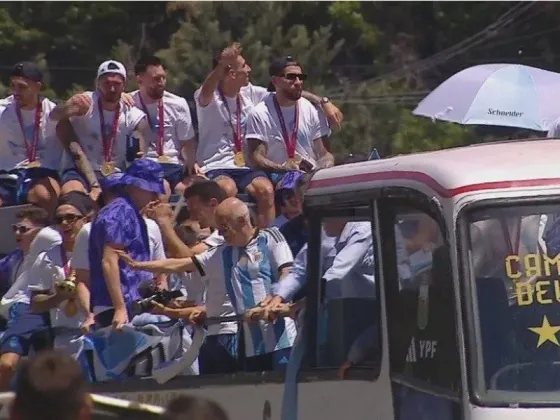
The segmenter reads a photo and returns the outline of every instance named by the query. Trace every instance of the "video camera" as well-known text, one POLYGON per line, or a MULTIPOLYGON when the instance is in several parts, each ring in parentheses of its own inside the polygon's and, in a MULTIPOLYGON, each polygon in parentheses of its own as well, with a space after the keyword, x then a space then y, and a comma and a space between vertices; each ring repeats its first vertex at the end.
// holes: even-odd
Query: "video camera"
POLYGON ((134 314, 139 314, 149 312, 153 309, 153 303, 158 303, 164 305, 166 305, 175 299, 183 296, 182 292, 178 290, 176 291, 171 291, 159 289, 156 285, 151 282, 140 285, 139 292, 141 298, 133 303, 133 307, 132 309, 134 314))

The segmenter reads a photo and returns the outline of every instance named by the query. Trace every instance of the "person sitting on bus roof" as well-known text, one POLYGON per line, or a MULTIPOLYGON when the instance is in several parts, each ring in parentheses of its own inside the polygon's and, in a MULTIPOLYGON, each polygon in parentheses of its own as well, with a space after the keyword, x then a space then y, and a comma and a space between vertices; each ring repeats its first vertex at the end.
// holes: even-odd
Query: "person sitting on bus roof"
POLYGON ((147 139, 147 149, 146 158, 158 161, 164 168, 166 193, 165 201, 168 201, 169 195, 173 192, 180 194, 185 190, 184 180, 189 176, 189 168, 187 160, 187 153, 191 144, 196 141, 194 128, 189 107, 185 99, 165 90, 167 79, 166 69, 160 59, 154 56, 146 56, 137 61, 134 68, 137 83, 139 89, 131 93, 137 107, 145 113, 151 130, 147 139))
POLYGON ((62 194, 74 190, 91 193, 93 199, 97 200, 101 193, 99 180, 115 172, 123 172, 127 162, 139 156, 127 157, 128 140, 133 134, 138 136, 140 153, 146 151, 146 140, 151 131, 144 111, 128 104, 123 95, 127 77, 126 69, 123 64, 114 60, 108 60, 100 65, 97 72, 96 91, 77 94, 64 103, 59 105, 51 111, 51 119, 58 121, 57 130, 59 139, 72 159, 74 166, 63 171, 62 178, 62 194))
POLYGON ((48 314, 36 314, 32 312, 30 304, 31 299, 28 288, 31 281, 30 270, 37 258, 39 252, 50 247, 57 240, 47 233, 39 238, 39 233, 44 229, 49 229, 50 219, 45 209, 34 206, 20 210, 16 216, 17 222, 13 226, 17 247, 23 251, 23 258, 13 271, 13 279, 10 289, 5 293, 0 302, 0 311, 2 315, 8 322, 7 328, 0 341, 0 390, 7 391, 17 365, 22 357, 29 355, 31 348, 37 351, 51 346, 51 339, 49 329, 48 314))
MULTIPOLYGON (((268 172, 274 185, 289 171, 303 171, 308 172, 317 167, 322 168, 334 166, 334 157, 325 147, 323 140, 329 135, 328 128, 322 128, 318 110, 313 105, 310 101, 302 97, 304 81, 306 77, 300 65, 291 57, 276 58, 270 66, 269 71, 271 78, 270 90, 276 92, 267 96, 249 112, 247 119, 247 129, 246 134, 250 163, 254 168, 268 172)), ((330 102, 325 97, 326 103, 330 102)))
MULTIPOLYGON (((54 220, 57 228, 62 237, 62 244, 40 253, 30 270, 31 281, 28 289, 34 292, 31 301, 31 307, 34 313, 49 313, 51 327, 58 328, 79 329, 89 312, 89 303, 77 299, 76 290, 64 287, 63 282, 71 282, 75 284, 76 276, 72 257, 76 242, 76 237, 86 221, 87 217, 95 206, 95 202, 85 193, 74 191, 60 197, 54 220)), ((55 347, 66 347, 70 345, 71 338, 68 334, 55 335, 55 347)))
POLYGON ((60 191, 59 178, 60 163, 62 159, 63 150, 56 136, 56 124, 50 117, 50 112, 56 105, 48 99, 40 96, 43 79, 43 74, 36 64, 31 62, 24 62, 14 65, 10 77, 13 99, 7 103, 0 116, 0 141, 3 146, 0 150, 0 170, 17 176, 17 180, 3 179, 0 185, 0 206, 33 203, 45 208, 52 217, 60 191))
MULTIPOLYGON (((247 205, 236 198, 228 198, 221 203, 216 210, 216 222, 226 241, 221 245, 191 258, 165 260, 154 262, 134 261, 128 254, 120 253, 124 260, 136 270, 143 270, 171 272, 198 271, 203 275, 207 275, 213 279, 223 279, 224 286, 231 298, 234 309, 238 315, 245 315, 249 318, 252 309, 256 309, 260 317, 262 308, 257 306, 272 292, 271 285, 283 282, 292 265, 293 258, 288 245, 277 228, 257 229, 252 226, 247 205)), ((263 371, 282 368, 287 364, 296 333, 295 324, 292 319, 283 318, 277 320, 273 328, 267 321, 247 322, 243 324, 245 351, 245 360, 244 367, 246 371, 263 371)), ((161 308, 167 316, 191 317, 192 308, 173 310, 161 308)))
POLYGON ((152 280, 147 273, 137 273, 119 263, 117 251, 125 249, 140 260, 150 260, 150 242, 146 222, 140 211, 152 202, 157 201, 160 194, 164 194, 163 171, 159 163, 144 159, 135 159, 119 182, 123 187, 119 197, 113 200, 99 212, 91 227, 89 246, 91 304, 101 326, 113 325, 117 330, 122 329, 123 325, 129 322, 129 305, 140 297, 138 286, 145 280, 152 280))

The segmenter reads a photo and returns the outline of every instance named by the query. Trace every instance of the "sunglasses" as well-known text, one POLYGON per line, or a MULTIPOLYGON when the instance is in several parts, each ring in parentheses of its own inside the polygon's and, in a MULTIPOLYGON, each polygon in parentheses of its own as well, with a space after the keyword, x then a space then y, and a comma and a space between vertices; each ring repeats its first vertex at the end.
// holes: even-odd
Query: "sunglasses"
POLYGON ((67 224, 71 224, 83 218, 84 218, 84 216, 73 214, 67 214, 65 215, 58 215, 54 217, 54 222, 56 225, 60 225, 66 222, 67 224))
POLYGON ((28 232, 34 228, 21 224, 13 224, 12 227, 13 232, 15 233, 19 233, 24 234, 28 232))
POLYGON ((307 78, 307 74, 299 73, 289 73, 283 76, 288 80, 293 81, 300 79, 302 82, 306 80, 307 78))

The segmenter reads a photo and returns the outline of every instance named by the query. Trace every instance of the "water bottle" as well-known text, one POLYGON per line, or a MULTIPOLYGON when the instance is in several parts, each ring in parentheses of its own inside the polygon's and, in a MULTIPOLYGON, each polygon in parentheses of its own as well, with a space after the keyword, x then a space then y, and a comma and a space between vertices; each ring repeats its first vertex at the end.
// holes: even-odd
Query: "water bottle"
POLYGON ((418 301, 417 314, 417 325, 420 330, 424 330, 428 325, 429 311, 429 288, 430 280, 427 272, 421 274, 419 289, 418 301))
POLYGON ((141 157, 137 154, 140 152, 140 147, 139 138, 133 135, 127 135, 126 142, 126 159, 127 163, 129 163, 133 162, 136 158, 141 157))

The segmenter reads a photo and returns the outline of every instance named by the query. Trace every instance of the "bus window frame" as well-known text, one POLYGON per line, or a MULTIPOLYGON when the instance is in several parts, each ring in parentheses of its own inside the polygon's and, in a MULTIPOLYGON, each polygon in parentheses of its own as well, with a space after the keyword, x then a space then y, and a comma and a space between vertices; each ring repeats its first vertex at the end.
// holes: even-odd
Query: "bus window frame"
POLYGON ((482 361, 482 347, 475 344, 480 341, 480 323, 478 312, 475 307, 474 288, 471 284, 472 275, 470 264, 465 263, 469 260, 468 252, 470 248, 470 238, 468 217, 471 213, 488 208, 499 208, 530 206, 560 205, 560 194, 517 197, 510 197, 483 199, 471 202, 462 207, 456 216, 456 224, 458 267, 459 278, 462 279, 460 286, 464 297, 461 301, 463 314, 463 324, 466 351, 467 381, 471 403, 481 407, 510 407, 512 403, 523 407, 535 405, 539 407, 553 406, 557 408, 560 404, 557 397, 558 392, 538 392, 534 401, 526 398, 531 392, 499 391, 489 391, 484 389, 484 374, 482 361))
MULTIPOLYGON (((449 240, 451 232, 447 228, 447 224, 444 217, 442 208, 439 202, 415 191, 398 191, 399 189, 392 189, 397 191, 391 191, 380 205, 380 219, 384 267, 384 282, 385 296, 387 308, 386 315, 388 320, 390 309, 390 294, 394 294, 398 284, 390 280, 398 277, 395 235, 394 231, 399 214, 404 210, 411 212, 418 212, 431 218, 436 222, 442 236, 443 244, 448 250, 450 261, 452 256, 452 251, 449 240)), ((456 392, 437 385, 428 384, 424 381, 401 372, 394 372, 391 360, 389 364, 391 382, 437 397, 443 398, 460 404, 462 392, 464 388, 463 360, 461 355, 458 360, 460 371, 459 388, 456 392)), ((455 326, 455 337, 457 348, 461 353, 461 332, 459 327, 460 317, 458 312, 457 295, 457 283, 452 279, 453 285, 453 291, 455 326)), ((389 328, 389 321, 386 326, 389 328)))
MULTIPOLYGON (((321 246, 322 224, 325 218, 342 217, 347 217, 354 221, 366 221, 370 223, 375 244, 376 240, 375 211, 374 201, 371 197, 363 200, 346 200, 324 207, 305 206, 306 214, 310 215, 309 220, 310 233, 308 245, 307 270, 307 276, 308 292, 306 300, 306 310, 304 320, 306 352, 299 370, 298 382, 302 382, 332 380, 339 381, 338 367, 328 367, 318 366, 319 355, 318 336, 318 328, 322 289, 320 280, 321 264, 321 246)), ((382 355, 374 366, 354 366, 346 372, 345 380, 361 380, 371 382, 377 381, 381 370, 382 355)), ((374 275, 376 279, 376 295, 380 296, 378 279, 380 274, 379 265, 374 264, 374 275)), ((381 316, 381 308, 379 299, 377 299, 373 309, 381 316)), ((381 327, 377 332, 381 350, 383 347, 381 332, 381 327)), ((380 257, 380 249, 374 248, 375 261, 380 257)))

